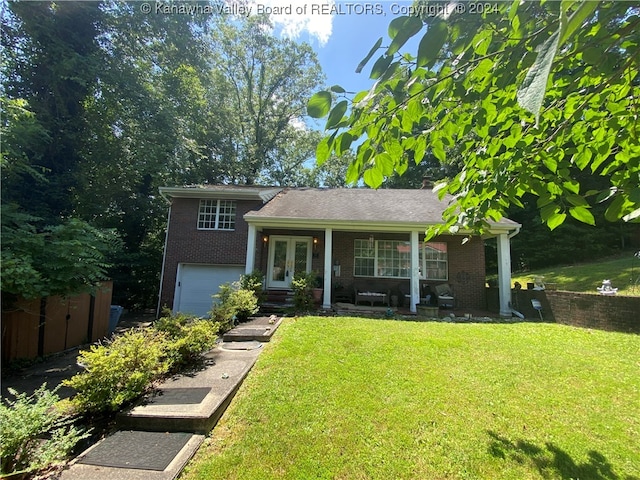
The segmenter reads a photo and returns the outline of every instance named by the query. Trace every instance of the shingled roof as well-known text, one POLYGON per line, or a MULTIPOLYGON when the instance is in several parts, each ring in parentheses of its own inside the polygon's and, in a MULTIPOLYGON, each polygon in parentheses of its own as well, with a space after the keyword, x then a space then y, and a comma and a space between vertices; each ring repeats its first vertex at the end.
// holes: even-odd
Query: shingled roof
MULTIPOLYGON (((285 188, 260 209, 248 212, 245 216, 246 221, 259 223, 268 219, 294 223, 305 221, 316 224, 356 224, 360 223, 429 225, 443 222, 442 214, 451 197, 439 200, 437 194, 430 189, 354 189, 340 188, 336 189, 316 188, 285 188)), ((494 225, 513 230, 520 225, 508 219, 504 219, 494 225)))

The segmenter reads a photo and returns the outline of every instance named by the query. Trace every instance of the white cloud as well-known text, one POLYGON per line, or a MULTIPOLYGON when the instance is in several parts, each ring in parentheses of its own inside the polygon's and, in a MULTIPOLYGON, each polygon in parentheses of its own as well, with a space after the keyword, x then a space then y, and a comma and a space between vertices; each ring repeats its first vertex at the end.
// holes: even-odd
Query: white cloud
POLYGON ((327 44, 332 32, 333 15, 328 13, 335 4, 335 0, 316 0, 312 2, 289 0, 252 0, 248 2, 252 7, 252 13, 267 12, 276 29, 282 36, 296 40, 305 32, 310 36, 316 38, 321 45, 327 44))
POLYGON ((289 120, 289 125, 290 125, 296 130, 301 131, 305 131, 309 129, 301 117, 295 117, 289 120))

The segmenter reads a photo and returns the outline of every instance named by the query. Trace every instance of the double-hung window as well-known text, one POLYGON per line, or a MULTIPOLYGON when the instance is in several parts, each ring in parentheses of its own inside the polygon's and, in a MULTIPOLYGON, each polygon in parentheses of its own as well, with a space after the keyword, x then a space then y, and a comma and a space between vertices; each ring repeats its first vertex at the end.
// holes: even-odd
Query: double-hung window
POLYGON ((235 230, 236 201, 232 200, 224 200, 202 199, 199 206, 198 223, 197 229, 202 230, 235 230))
MULTIPOLYGON (((410 242, 406 241, 388 240, 356 239, 354 243, 354 276, 392 278, 411 278, 411 253, 410 242)), ((427 280, 448 280, 448 272, 447 244, 443 242, 427 242, 419 245, 419 260, 420 278, 427 280)))

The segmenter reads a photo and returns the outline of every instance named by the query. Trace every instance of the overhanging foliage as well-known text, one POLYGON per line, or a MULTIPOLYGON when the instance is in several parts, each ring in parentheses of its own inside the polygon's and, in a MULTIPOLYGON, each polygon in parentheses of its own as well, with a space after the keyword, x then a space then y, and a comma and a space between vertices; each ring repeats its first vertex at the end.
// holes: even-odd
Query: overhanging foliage
POLYGON ((591 208, 598 203, 606 203, 605 219, 635 221, 640 220, 639 67, 640 20, 637 7, 624 2, 514 2, 487 5, 484 11, 465 3, 438 3, 438 15, 397 17, 389 26, 390 45, 383 47, 380 39, 357 69, 375 59, 369 77, 376 81, 370 90, 351 95, 338 86, 314 95, 309 102, 308 114, 317 117, 329 116, 325 127, 329 134, 317 147, 317 161, 322 162, 333 152, 340 154, 357 144, 357 154, 348 171, 349 183, 362 178, 367 185, 376 188, 395 173, 404 174, 410 161, 418 163, 430 152, 444 164, 454 146, 463 159, 463 168, 457 175, 436 186, 442 197, 451 194, 456 199, 445 212, 443 225, 430 229, 430 235, 469 227, 481 232, 490 220, 500 220, 509 205, 522 205, 520 198, 527 193, 535 194, 542 221, 552 229, 563 223, 568 214, 587 225, 596 223, 591 208), (588 189, 577 179, 582 171, 609 179, 606 188, 588 189), (414 54, 397 53, 407 40, 427 28, 414 54))

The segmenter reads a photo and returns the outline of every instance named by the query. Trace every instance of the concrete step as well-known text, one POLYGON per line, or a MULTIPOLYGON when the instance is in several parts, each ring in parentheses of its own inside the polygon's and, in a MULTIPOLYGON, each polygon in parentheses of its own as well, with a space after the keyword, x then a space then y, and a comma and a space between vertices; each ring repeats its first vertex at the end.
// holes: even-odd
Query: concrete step
POLYGON ((161 384, 156 391, 143 399, 141 403, 130 410, 117 414, 117 426, 122 429, 140 430, 162 432, 188 432, 206 434, 212 429, 224 412, 244 379, 254 364, 262 348, 255 348, 251 350, 231 350, 219 346, 206 355, 206 368, 188 375, 180 375, 161 384))
POLYGON ((271 338, 281 323, 282 317, 269 316, 271 317, 257 317, 248 322, 240 324, 223 335, 223 342, 245 342, 250 341, 269 342, 271 338))

